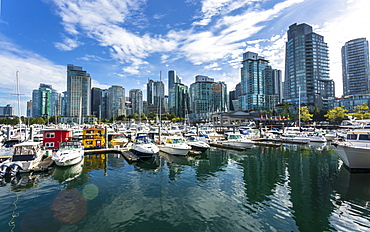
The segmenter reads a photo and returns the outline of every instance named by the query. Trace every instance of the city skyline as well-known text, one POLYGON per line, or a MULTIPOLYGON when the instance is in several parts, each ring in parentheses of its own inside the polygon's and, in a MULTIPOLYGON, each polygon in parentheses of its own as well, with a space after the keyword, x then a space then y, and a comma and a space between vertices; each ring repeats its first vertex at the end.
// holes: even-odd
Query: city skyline
POLYGON ((67 82, 66 67, 70 63, 82 67, 91 74, 92 86, 106 89, 114 85, 124 86, 127 95, 129 89, 141 89, 146 96, 147 78, 157 81, 161 78, 158 73, 162 72, 162 80, 167 87, 167 72, 173 69, 182 78, 182 82, 188 86, 193 83, 195 75, 205 75, 227 84, 229 92, 240 80, 240 70, 243 53, 248 51, 255 52, 267 59, 274 68, 284 71, 286 32, 292 23, 306 23, 313 26, 315 32, 324 36, 329 48, 329 60, 330 76, 335 82, 337 98, 342 94, 341 48, 347 41, 358 38, 370 38, 370 30, 365 23, 367 4, 366 0, 336 0, 322 1, 316 0, 232 1, 226 0, 182 1, 106 1, 106 4, 99 0, 90 1, 58 0, 31 2, 23 0, 3 1, 0 22, 0 58, 2 86, 0 88, 0 106, 10 105, 16 106, 16 76, 18 70, 22 95, 21 114, 25 115, 26 101, 31 100, 32 90, 37 89, 40 83, 50 84, 59 92, 65 91, 67 82))

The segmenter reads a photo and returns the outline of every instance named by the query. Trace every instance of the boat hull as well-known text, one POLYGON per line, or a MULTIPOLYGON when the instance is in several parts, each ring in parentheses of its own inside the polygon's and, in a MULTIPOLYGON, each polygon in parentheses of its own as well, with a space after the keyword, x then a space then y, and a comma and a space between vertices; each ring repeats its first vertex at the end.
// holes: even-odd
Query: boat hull
POLYGON ((83 155, 78 157, 77 157, 63 161, 64 162, 60 162, 55 160, 54 161, 57 166, 62 166, 62 167, 75 165, 76 164, 82 161, 83 159, 83 155))
POLYGON ((174 147, 170 147, 165 145, 161 145, 160 147, 160 151, 173 155, 184 155, 184 156, 188 154, 188 152, 192 149, 184 148, 174 147))
POLYGON ((52 159, 58 167, 59 166, 71 166, 76 164, 82 161, 84 157, 84 151, 82 150, 78 150, 80 151, 69 151, 71 152, 67 154, 63 154, 63 151, 58 151, 52 158, 52 159))
POLYGON ((130 151, 134 154, 140 158, 151 158, 153 155, 158 154, 159 150, 159 149, 156 145, 152 145, 147 144, 143 145, 132 145, 130 149, 128 150, 130 151))
POLYGON ((218 141, 218 143, 224 145, 228 146, 232 146, 246 148, 251 148, 253 147, 255 143, 252 141, 218 141))
POLYGON ((370 147, 352 147, 341 145, 335 145, 337 146, 333 146, 333 149, 336 154, 340 157, 343 162, 349 169, 354 170, 370 170, 370 147))

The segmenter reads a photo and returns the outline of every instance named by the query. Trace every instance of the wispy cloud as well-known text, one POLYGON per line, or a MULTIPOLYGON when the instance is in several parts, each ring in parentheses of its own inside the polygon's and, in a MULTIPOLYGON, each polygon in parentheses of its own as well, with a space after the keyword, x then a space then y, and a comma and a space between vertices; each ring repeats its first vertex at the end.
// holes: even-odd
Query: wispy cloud
MULTIPOLYGON (((229 0, 206 0, 202 1, 201 13, 194 23, 200 25, 207 25, 213 20, 212 26, 203 29, 171 30, 165 35, 152 35, 148 33, 134 33, 125 27, 127 18, 132 16, 136 13, 142 11, 141 7, 145 7, 145 1, 126 0, 122 2, 118 0, 94 0, 90 1, 64 0, 54 0, 59 15, 67 33, 74 35, 85 34, 99 42, 101 46, 109 47, 113 58, 125 65, 123 71, 133 74, 137 74, 142 66, 147 64, 146 59, 156 53, 161 53, 165 60, 183 58, 196 65, 213 62, 230 57, 234 57, 234 51, 243 47, 247 39, 261 30, 264 26, 260 24, 280 15, 286 8, 304 0, 287 0, 277 4, 271 9, 261 10, 254 4, 262 1, 252 0, 235 1, 229 0), (233 11, 238 10, 238 15, 233 11), (232 11, 233 15, 229 15, 232 11)), ((65 40, 64 43, 56 43, 59 49, 69 50, 82 45, 75 40, 65 40)))
POLYGON ((59 50, 66 51, 70 51, 74 49, 83 44, 76 39, 69 38, 64 36, 63 43, 57 42, 55 43, 55 47, 59 49, 59 50))
POLYGON ((370 11, 364 10, 369 8, 369 0, 357 0, 355 1, 348 1, 337 5, 338 9, 340 9, 342 14, 339 16, 329 21, 329 20, 324 23, 323 27, 317 30, 318 33, 324 36, 325 42, 328 43, 329 48, 330 66, 330 76, 336 83, 336 92, 339 97, 343 91, 342 78, 341 55, 341 47, 348 41, 353 39, 366 37, 368 41, 370 37, 370 30, 364 30, 364 28, 368 28, 368 21, 366 20, 370 11))

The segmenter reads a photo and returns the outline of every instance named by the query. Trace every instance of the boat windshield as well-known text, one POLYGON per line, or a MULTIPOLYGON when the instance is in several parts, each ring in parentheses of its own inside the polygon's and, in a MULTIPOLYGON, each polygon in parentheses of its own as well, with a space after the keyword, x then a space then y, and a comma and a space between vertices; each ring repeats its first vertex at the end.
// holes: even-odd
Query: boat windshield
POLYGON ((28 155, 36 153, 35 147, 31 146, 17 146, 19 147, 15 147, 14 152, 15 155, 28 155))
POLYGON ((172 138, 172 143, 183 143, 184 141, 180 138, 174 138, 173 140, 172 138))
POLYGON ((118 135, 114 136, 114 139, 118 139, 127 138, 123 135, 118 135))
POLYGON ((240 135, 229 135, 229 139, 242 139, 242 136, 240 135))
POLYGON ((148 144, 152 142, 150 140, 149 137, 138 137, 136 140, 136 144, 148 144))

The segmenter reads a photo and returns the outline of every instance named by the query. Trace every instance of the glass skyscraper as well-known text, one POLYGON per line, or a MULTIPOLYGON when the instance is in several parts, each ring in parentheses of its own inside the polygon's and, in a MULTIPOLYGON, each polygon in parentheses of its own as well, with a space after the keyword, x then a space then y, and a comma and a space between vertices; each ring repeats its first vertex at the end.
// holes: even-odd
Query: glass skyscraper
POLYGON ((136 113, 140 115, 142 114, 140 113, 144 113, 143 108, 143 95, 141 90, 139 89, 132 89, 129 91, 130 101, 131 99, 132 110, 132 114, 136 113))
POLYGON ((108 102, 107 113, 108 119, 119 116, 123 115, 126 116, 125 105, 125 90, 122 86, 114 85, 109 88, 108 89, 108 102))
POLYGON ((290 26, 287 33, 288 37, 286 44, 284 93, 286 93, 284 97, 286 101, 296 106, 299 104, 299 98, 300 100, 301 106, 307 106, 311 109, 316 106, 320 109, 326 110, 333 108, 334 98, 334 81, 329 78, 329 69, 328 46, 324 41, 324 37, 312 31, 312 27, 304 23, 298 25, 295 23, 290 26))
POLYGON ((155 113, 159 113, 159 106, 161 106, 161 112, 164 113, 164 88, 164 83, 161 81, 157 81, 149 80, 147 86, 147 101, 148 105, 152 105, 154 106, 153 109, 155 109, 155 113))
POLYGON ((342 67, 343 89, 343 94, 344 96, 364 94, 370 94, 370 82, 369 59, 369 48, 368 41, 364 38, 358 38, 346 42, 341 51, 342 57, 342 67))
POLYGON ((192 114, 191 116, 192 120, 208 120, 210 117, 210 113, 215 112, 223 112, 227 110, 227 90, 225 82, 215 82, 213 78, 209 78, 208 76, 198 75, 195 78, 197 82, 190 84, 190 110, 192 114))
POLYGON ((57 91, 53 89, 51 85, 44 84, 40 83, 39 89, 33 90, 32 97, 32 117, 48 117, 53 116, 60 115, 60 94, 56 92, 57 91))
POLYGON ((251 52, 247 52, 243 54, 243 59, 241 73, 241 95, 239 96, 240 110, 254 110, 258 111, 267 110, 272 110, 278 102, 279 99, 278 96, 279 89, 277 89, 281 84, 278 76, 273 78, 273 70, 269 64, 269 61, 260 56, 256 53, 251 52))
POLYGON ((82 70, 82 67, 71 65, 73 64, 68 64, 67 69, 67 93, 68 91, 67 99, 67 116, 74 117, 80 117, 78 116, 85 117, 91 115, 90 111, 91 109, 90 105, 91 103, 91 79, 90 74, 82 70))

